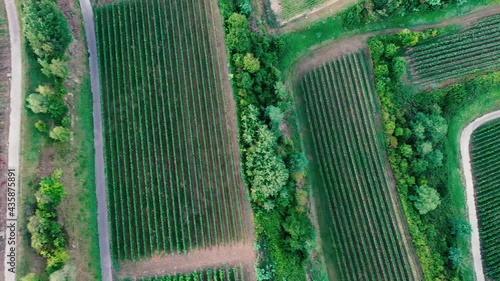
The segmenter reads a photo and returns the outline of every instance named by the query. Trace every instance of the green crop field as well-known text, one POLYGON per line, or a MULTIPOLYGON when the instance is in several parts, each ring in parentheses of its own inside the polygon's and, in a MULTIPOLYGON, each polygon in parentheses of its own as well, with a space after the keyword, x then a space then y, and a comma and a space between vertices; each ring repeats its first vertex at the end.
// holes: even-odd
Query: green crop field
POLYGON ((448 80, 461 78, 468 75, 498 69, 500 65, 500 29, 500 15, 495 15, 490 17, 484 18, 470 28, 466 30, 441 37, 428 43, 422 44, 408 50, 406 54, 410 63, 410 79, 415 83, 425 87, 439 85, 448 80))
POLYGON ((471 146, 471 157, 474 180, 474 185, 476 193, 476 201, 478 209, 479 232, 480 236, 482 257, 486 275, 492 280, 500 280, 500 242, 499 238, 500 228, 500 191, 500 120, 496 120, 488 123, 475 130, 472 135, 471 146))
POLYGON ((389 177, 388 166, 384 157, 384 146, 377 128, 376 114, 377 110, 375 91, 369 77, 368 59, 361 51, 326 64, 307 73, 300 82, 301 90, 307 113, 309 132, 312 138, 314 160, 312 164, 319 170, 317 182, 320 223, 323 241, 323 252, 332 256, 339 280, 421 280, 413 267, 415 261, 411 261, 409 243, 400 226, 404 225, 398 210, 396 190, 389 177))
POLYGON ((232 268, 225 267, 217 269, 206 269, 202 271, 196 271, 192 273, 186 274, 179 274, 171 276, 153 277, 141 279, 141 281, 245 281, 243 268, 241 266, 231 267, 232 268))
POLYGON ((236 129, 229 126, 223 86, 222 62, 218 58, 224 48, 219 49, 214 39, 217 31, 212 23, 215 1, 177 0, 138 0, 120 2, 95 8, 102 90, 104 140, 109 206, 110 233, 112 253, 115 260, 134 260, 162 253, 183 252, 198 248, 223 245, 243 239, 243 216, 241 207, 245 192, 234 158, 231 140, 235 140, 236 129))
POLYGON ((328 0, 279 0, 281 8, 281 10, 278 16, 279 16, 281 20, 287 20, 292 18, 300 14, 308 11, 322 4, 328 0))

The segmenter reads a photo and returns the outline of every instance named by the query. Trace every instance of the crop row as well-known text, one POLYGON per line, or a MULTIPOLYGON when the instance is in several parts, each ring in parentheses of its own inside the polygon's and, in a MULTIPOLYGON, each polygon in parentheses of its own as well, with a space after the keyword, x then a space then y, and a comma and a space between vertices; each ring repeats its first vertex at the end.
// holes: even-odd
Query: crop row
POLYGON ((243 268, 240 266, 236 266, 231 268, 225 267, 218 269, 206 269, 202 271, 196 271, 192 273, 184 274, 180 274, 169 276, 157 277, 153 277, 141 279, 141 281, 245 281, 243 268))
POLYGON ((342 280, 416 280, 408 252, 410 250, 403 241, 405 238, 398 226, 401 222, 394 205, 394 187, 390 183, 382 155, 383 149, 376 132, 373 114, 376 110, 374 90, 368 77, 366 58, 361 52, 347 56, 307 73, 300 83, 306 106, 306 111, 314 148, 314 163, 318 166, 321 198, 320 206, 324 206, 325 227, 329 232, 332 248, 323 251, 335 253, 336 266, 342 280))
POLYGON ((184 252, 196 248, 214 246, 242 239, 241 180, 238 175, 230 142, 232 132, 228 125, 218 50, 213 40, 215 30, 211 28, 211 1, 194 1, 137 0, 120 2, 96 8, 96 17, 102 89, 104 140, 111 234, 111 246, 114 258, 118 260, 138 259, 163 252, 184 252))
POLYGON ((498 233, 500 233, 500 173, 498 169, 500 162, 500 121, 496 120, 488 123, 476 129, 472 136, 471 147, 472 167, 478 207, 479 227, 479 232, 481 244, 482 257, 486 275, 492 280, 496 280, 500 279, 500 242, 498 238, 498 233))
POLYGON ((438 84, 450 79, 456 79, 479 72, 489 71, 497 69, 500 64, 500 41, 496 39, 500 36, 500 16, 486 18, 470 28, 463 31, 444 36, 428 43, 421 44, 409 49, 407 53, 410 69, 410 78, 415 83, 425 87, 438 84))

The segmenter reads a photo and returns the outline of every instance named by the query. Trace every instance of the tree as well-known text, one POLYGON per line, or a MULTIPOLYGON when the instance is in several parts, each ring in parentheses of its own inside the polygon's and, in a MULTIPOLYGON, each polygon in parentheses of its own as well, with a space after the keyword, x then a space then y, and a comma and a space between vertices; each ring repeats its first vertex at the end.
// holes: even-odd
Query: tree
POLYGON ((281 135, 280 128, 280 126, 284 117, 284 114, 280 108, 272 105, 271 105, 267 107, 265 112, 267 117, 270 119, 271 131, 277 136, 281 135))
POLYGON ((48 98, 40 94, 33 93, 35 94, 30 94, 27 99, 28 104, 27 106, 35 113, 47 113, 48 109, 49 101, 48 103, 48 98))
POLYGON ((385 64, 380 64, 375 67, 374 73, 376 77, 387 77, 389 74, 389 70, 387 65, 385 64))
POLYGON ((451 234, 460 237, 468 237, 471 235, 472 231, 471 225, 468 221, 461 219, 456 219, 451 222, 451 234))
POLYGON ((393 61, 393 70, 395 77, 395 78, 399 80, 406 72, 407 64, 406 60, 402 57, 395 57, 393 61))
POLYGON ((240 52, 244 52, 250 49, 250 34, 251 32, 249 28, 247 18, 243 15, 237 13, 233 13, 227 21, 228 31, 226 35, 226 42, 229 49, 233 51, 240 52))
POLYGON ((243 58, 243 68, 250 73, 254 73, 258 71, 260 68, 260 63, 258 59, 254 57, 254 55, 250 53, 247 53, 243 58))
POLYGON ((50 128, 50 126, 48 124, 41 120, 38 120, 35 124, 35 126, 38 130, 39 131, 43 133, 49 132, 50 128))
POLYGON ((39 58, 45 59, 62 57, 72 40, 69 25, 67 20, 55 2, 50 0, 28 0, 23 3, 23 13, 22 21, 24 34, 32 49, 39 58))
POLYGON ((426 155, 432 152, 433 148, 433 147, 432 143, 427 141, 428 142, 423 142, 418 145, 417 149, 420 155, 426 155))
POLYGON ((442 152, 438 149, 436 149, 431 152, 425 157, 427 160, 429 164, 429 168, 434 169, 442 166, 444 157, 442 152))
POLYGON ((56 128, 55 126, 49 134, 50 138, 51 138, 57 141, 63 142, 67 142, 70 140, 71 136, 71 131, 68 129, 61 126, 57 126, 56 128))
POLYGON ((403 29, 398 35, 399 40, 402 42, 403 46, 403 47, 407 47, 416 45, 417 44, 419 40, 418 37, 418 33, 412 31, 408 29, 403 29))
POLYGON ((430 187, 426 185, 421 185, 416 188, 416 192, 418 196, 410 196, 410 199, 414 201, 414 206, 422 215, 434 210, 439 206, 440 202, 440 197, 438 193, 435 189, 430 187))
POLYGON ((462 269, 464 266, 464 256, 461 250, 458 248, 451 247, 450 249, 449 247, 449 253, 448 258, 450 261, 453 267, 454 268, 458 269, 462 269))
POLYGON ((385 49, 384 44, 379 40, 375 38, 373 38, 368 41, 369 48, 373 59, 373 60, 377 62, 384 53, 385 49))
POLYGON ((66 61, 59 59, 56 58, 51 60, 49 64, 48 59, 38 59, 39 64, 42 66, 41 70, 43 74, 50 78, 56 78, 62 80, 63 80, 67 77, 68 73, 68 67, 66 61))
POLYGON ((39 185, 39 189, 36 194, 37 203, 40 209, 47 209, 51 208, 51 209, 60 204, 62 197, 65 195, 65 191, 60 179, 62 175, 62 170, 57 170, 49 177, 45 177, 40 181, 39 185))
POLYGON ((399 149, 400 154, 405 157, 408 158, 412 157, 413 153, 413 150, 411 146, 407 144, 404 144, 400 146, 399 149))
POLYGON ((390 43, 385 46, 385 53, 384 53, 387 58, 391 58, 396 54, 399 49, 399 47, 392 43, 390 43))

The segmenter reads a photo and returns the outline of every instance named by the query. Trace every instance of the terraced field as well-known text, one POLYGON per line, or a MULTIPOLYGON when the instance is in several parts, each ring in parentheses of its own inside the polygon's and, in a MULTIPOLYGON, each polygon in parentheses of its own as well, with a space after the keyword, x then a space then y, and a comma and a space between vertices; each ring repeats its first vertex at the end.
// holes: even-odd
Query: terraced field
POLYGON ((476 192, 476 200, 478 212, 479 230, 481 245, 481 253, 485 273, 490 280, 500 280, 500 241, 499 237, 500 229, 500 161, 500 120, 496 120, 485 124, 474 131, 471 140, 471 155, 472 171, 474 179, 474 185, 476 192))
POLYGON ((430 87, 439 85, 448 80, 462 78, 468 75, 494 70, 500 68, 500 29, 500 15, 495 15, 482 19, 475 25, 463 31, 444 36, 425 44, 420 44, 415 47, 408 50, 406 54, 410 67, 410 79, 415 83, 425 87, 430 87))
POLYGON ((368 59, 364 53, 358 52, 343 57, 307 72, 300 82, 301 96, 303 96, 313 148, 313 167, 319 171, 313 178, 313 184, 317 187, 320 222, 323 244, 323 252, 331 257, 334 262, 326 266, 336 268, 336 273, 330 272, 330 279, 349 280, 421 280, 415 261, 410 253, 409 243, 402 227, 404 223, 399 212, 395 187, 389 178, 388 165, 384 157, 384 147, 378 129, 379 125, 376 120, 377 104, 375 91, 369 76, 368 59))
POLYGON ((213 23, 216 1, 174 0, 130 0, 102 6, 95 9, 103 103, 104 143, 109 204, 111 248, 114 260, 135 260, 163 253, 184 252, 194 249, 223 245, 244 240, 242 207, 245 193, 235 156, 236 129, 229 126, 222 69, 226 65, 218 59, 225 49, 217 46, 217 30, 213 23))

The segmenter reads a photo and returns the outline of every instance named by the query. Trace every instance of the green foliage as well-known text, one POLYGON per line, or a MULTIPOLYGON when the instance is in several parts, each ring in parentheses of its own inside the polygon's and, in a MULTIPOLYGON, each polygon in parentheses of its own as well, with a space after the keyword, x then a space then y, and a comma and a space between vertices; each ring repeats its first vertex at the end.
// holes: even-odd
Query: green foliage
POLYGON ((395 77, 398 81, 406 72, 407 67, 407 63, 405 59, 402 57, 395 57, 393 61, 393 69, 395 76, 395 77))
POLYGON ((61 11, 53 0, 28 0, 23 3, 22 14, 23 31, 26 38, 35 54, 40 58, 45 59, 58 58, 62 56, 65 52, 72 40, 68 22, 61 11))
POLYGON ((456 268, 460 269, 464 267, 464 262, 465 258, 462 252, 459 248, 453 248, 453 247, 449 249, 449 253, 448 258, 450 261, 453 267, 456 268))
POLYGON ((451 222, 451 234, 455 235, 459 237, 470 237, 472 230, 470 223, 468 221, 461 219, 456 219, 451 222))
POLYGON ((19 280, 21 281, 41 281, 43 280, 34 273, 30 273, 26 275, 19 280))
POLYGON ((55 126, 49 134, 50 138, 60 142, 68 142, 71 138, 71 130, 63 127, 61 126, 55 126))
POLYGON ((246 51, 246 50, 250 49, 250 31, 247 18, 243 15, 237 13, 233 13, 227 21, 227 25, 228 31, 226 34, 226 43, 228 47, 231 51, 242 52, 246 51))
POLYGON ((27 106, 35 113, 47 113, 48 109, 48 102, 49 104, 48 98, 40 94, 33 93, 35 94, 30 94, 27 99, 28 104, 27 106))
POLYGON ((76 268, 75 266, 70 264, 66 264, 61 269, 54 272, 49 276, 49 281, 71 281, 76 280, 76 268))
POLYGON ((62 170, 57 170, 49 177, 44 177, 39 184, 39 188, 35 195, 37 204, 37 208, 34 215, 29 218, 27 228, 31 235, 31 246, 42 256, 47 259, 47 271, 50 273, 61 268, 70 257, 65 248, 67 243, 66 236, 62 227, 57 221, 56 208, 60 202, 65 193, 64 188, 60 180, 62 174, 62 170))
POLYGON ((415 46, 419 41, 419 37, 417 32, 414 32, 408 29, 404 29, 398 34, 398 38, 402 43, 402 47, 404 47, 415 46))
POLYGON ((416 192, 419 196, 412 196, 411 198, 414 202, 414 207, 418 210, 420 214, 426 214, 431 211, 435 210, 439 205, 441 203, 439 193, 435 189, 430 187, 426 185, 421 185, 416 188, 416 192))
POLYGON ((349 29, 357 28, 358 27, 362 25, 362 23, 365 23, 364 19, 363 19, 361 14, 363 10, 363 8, 362 4, 357 4, 352 6, 351 6, 344 12, 341 15, 344 28, 349 29))
POLYGON ((257 72, 260 68, 260 63, 258 59, 254 57, 254 55, 250 53, 247 53, 243 58, 243 68, 244 70, 250 72, 248 73, 253 73, 257 72))
POLYGON ((251 14, 252 10, 252 8, 250 0, 237 0, 236 2, 240 13, 246 16, 248 16, 251 14))
POLYGON ((49 132, 50 128, 50 126, 48 124, 41 120, 38 120, 35 124, 35 126, 39 132, 40 132, 44 133, 49 132))
POLYGON ((55 58, 56 59, 51 59, 50 62, 46 59, 38 59, 38 61, 42 67, 41 70, 43 74, 50 78, 54 78, 58 79, 63 80, 67 77, 68 73, 68 66, 66 61, 61 59, 55 58))

